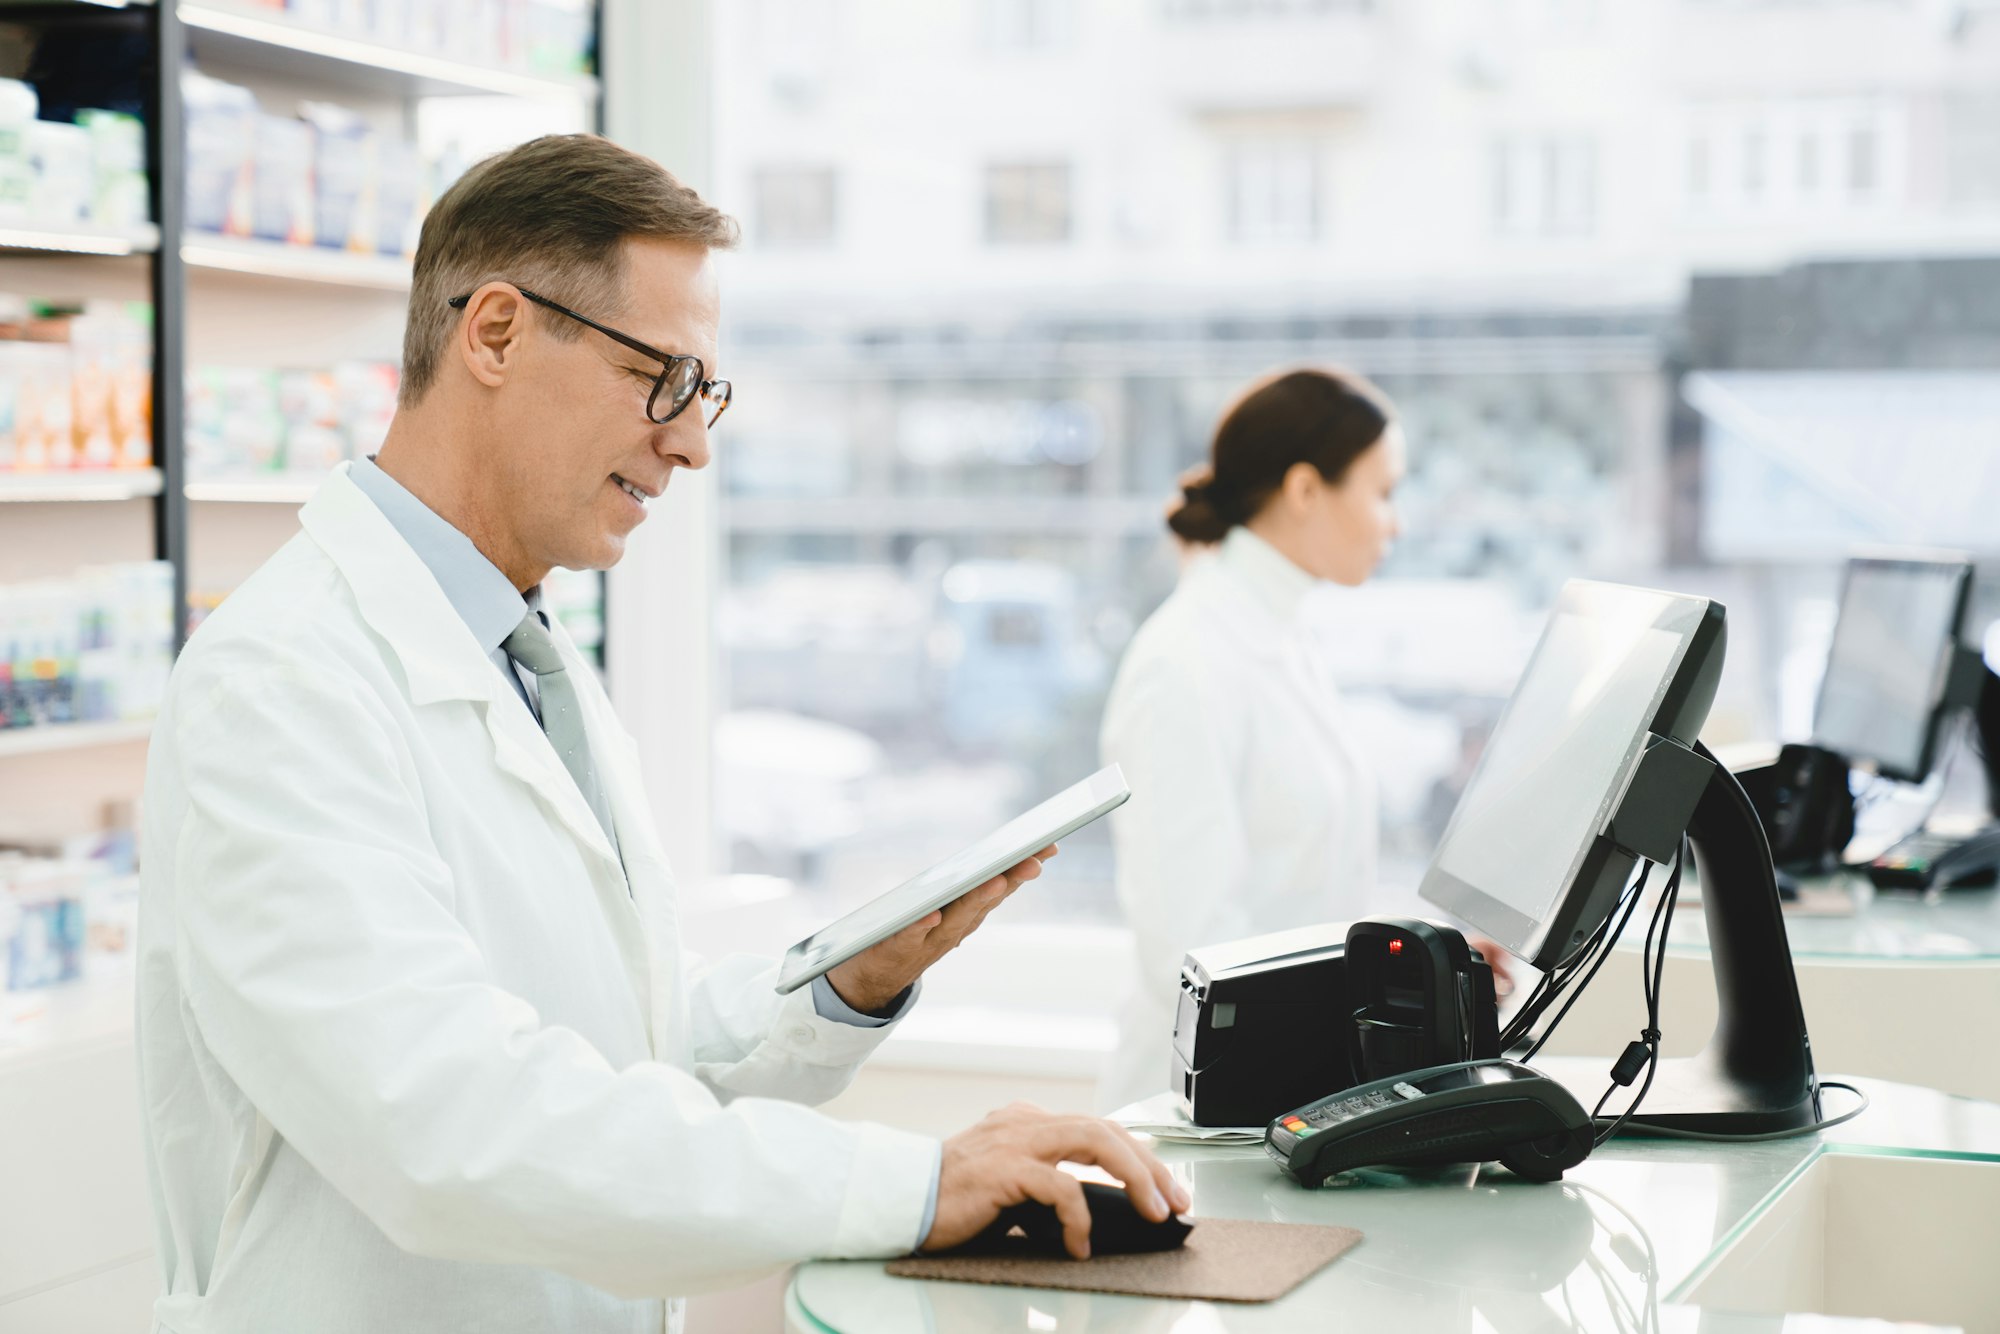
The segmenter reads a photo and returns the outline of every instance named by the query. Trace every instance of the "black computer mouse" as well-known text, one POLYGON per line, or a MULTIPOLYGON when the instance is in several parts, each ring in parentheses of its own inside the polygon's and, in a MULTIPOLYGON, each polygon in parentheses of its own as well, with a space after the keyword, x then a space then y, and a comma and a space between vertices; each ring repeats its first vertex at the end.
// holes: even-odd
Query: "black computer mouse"
MULTIPOLYGON (((1174 1214, 1159 1223, 1146 1219, 1136 1208, 1122 1187, 1085 1181, 1082 1186, 1092 1220, 1090 1239, 1091 1256, 1164 1251, 1181 1247, 1194 1225, 1174 1214)), ((1061 1223, 1053 1206, 1031 1200, 1002 1210, 994 1222, 977 1236, 948 1253, 957 1254, 1041 1256, 1067 1257, 1061 1223)))

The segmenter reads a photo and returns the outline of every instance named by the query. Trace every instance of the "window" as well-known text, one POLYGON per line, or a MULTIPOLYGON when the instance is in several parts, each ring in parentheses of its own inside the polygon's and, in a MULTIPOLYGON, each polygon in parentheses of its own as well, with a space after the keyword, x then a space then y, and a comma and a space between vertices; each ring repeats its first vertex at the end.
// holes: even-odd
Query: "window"
POLYGON ((1849 129, 1847 137, 1847 185, 1849 194, 1858 199, 1865 199, 1874 195, 1879 186, 1878 137, 1876 127, 1871 124, 1857 124, 1849 129))
POLYGON ((1236 244, 1259 245, 1302 244, 1318 240, 1321 234, 1321 147, 1315 140, 1254 140, 1234 142, 1226 149, 1227 223, 1229 239, 1236 244))
POLYGON ((1767 137, 1761 128, 1753 127, 1744 132, 1740 145, 1740 188, 1745 199, 1754 202, 1765 193, 1767 162, 1767 137))
POLYGON ((753 237, 758 246, 771 248, 828 246, 836 239, 836 176, 831 168, 764 168, 754 174, 753 237))
POLYGON ((1491 151, 1491 203, 1495 230, 1504 235, 1562 236, 1588 233, 1594 227, 1596 204, 1596 149, 1589 139, 1557 135, 1527 135, 1500 140, 1491 151))
POLYGON ((1815 98, 1776 98, 1746 103, 1707 103, 1690 108, 1685 125, 1688 159, 1685 202, 1688 213, 1712 225, 1849 227, 1899 197, 1904 178, 1908 123, 1902 102, 1884 98, 1815 98))
POLYGON ((1687 192, 1691 202, 1698 206, 1705 204, 1709 201, 1712 191, 1712 143, 1707 133, 1698 132, 1689 139, 1687 161, 1687 192))
POLYGON ((1976 206, 2000 203, 2000 93, 1982 90, 1953 92, 1946 96, 1944 108, 1946 129, 1946 195, 1952 206, 1976 206))
POLYGON ((1807 196, 1820 193, 1820 136, 1807 129, 1798 139, 1798 192, 1807 196))
POLYGON ((985 238, 989 243, 1001 245, 1043 245, 1064 243, 1071 238, 1071 169, 1066 163, 1041 163, 994 164, 986 169, 985 214, 985 238))

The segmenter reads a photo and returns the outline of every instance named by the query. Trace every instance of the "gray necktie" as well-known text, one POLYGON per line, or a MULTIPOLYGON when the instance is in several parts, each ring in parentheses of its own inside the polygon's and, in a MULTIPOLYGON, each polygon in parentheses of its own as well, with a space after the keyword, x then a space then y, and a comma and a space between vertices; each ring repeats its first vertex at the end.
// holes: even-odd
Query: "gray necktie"
POLYGON ((537 613, 531 610, 501 644, 505 652, 537 677, 543 730, 616 850, 617 841, 608 804, 591 757, 576 688, 549 633, 537 613))

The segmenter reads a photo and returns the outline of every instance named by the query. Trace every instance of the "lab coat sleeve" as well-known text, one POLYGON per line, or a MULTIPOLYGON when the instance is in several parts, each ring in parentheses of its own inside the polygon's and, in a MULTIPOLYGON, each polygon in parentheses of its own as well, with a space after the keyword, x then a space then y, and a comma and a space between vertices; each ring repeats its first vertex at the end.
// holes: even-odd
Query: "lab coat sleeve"
MULTIPOLYGON (((724 1102, 743 1096, 782 1098, 813 1105, 834 1097, 850 1083, 861 1062, 894 1030, 895 1023, 863 1026, 820 1015, 810 985, 781 996, 776 991, 779 962, 753 955, 732 955, 690 968, 694 1073, 724 1102)), ((907 1014, 916 997, 913 993, 896 1013, 898 1019, 907 1014)))
POLYGON ((1173 994, 1187 949, 1249 934, 1238 904, 1249 858, 1241 806, 1240 729, 1230 722, 1227 698, 1208 681, 1201 663, 1182 654, 1140 654, 1129 659, 1109 699, 1101 737, 1103 759, 1122 766, 1133 796, 1112 816, 1116 894, 1137 946, 1140 991, 1158 997, 1173 994))
POLYGON ((499 985, 450 910, 454 875, 433 847, 414 770, 390 706, 337 672, 301 657, 221 667, 210 653, 179 684, 166 753, 188 805, 175 844, 174 950, 198 1034, 264 1120, 397 1244, 422 1256, 552 1268, 626 1297, 684 1294, 734 1284, 804 1257, 884 1256, 911 1250, 936 1168, 937 1141, 879 1126, 833 1121, 795 1103, 741 1096, 726 1107, 691 1073, 651 1060, 614 1068, 596 1048, 499 985))

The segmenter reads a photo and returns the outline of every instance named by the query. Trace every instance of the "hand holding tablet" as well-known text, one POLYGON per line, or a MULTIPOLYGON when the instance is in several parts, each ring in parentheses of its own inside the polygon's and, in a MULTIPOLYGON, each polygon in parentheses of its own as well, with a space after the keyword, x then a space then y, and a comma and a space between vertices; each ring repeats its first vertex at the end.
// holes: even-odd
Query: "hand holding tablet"
MULTIPOLYGON (((1029 811, 973 845, 936 864, 794 945, 785 958, 777 987, 780 994, 796 990, 1029 859, 1122 803, 1130 796, 1121 771, 1114 764, 1029 811)), ((953 945, 992 904, 966 904, 962 911, 973 919, 949 938, 953 945)))

